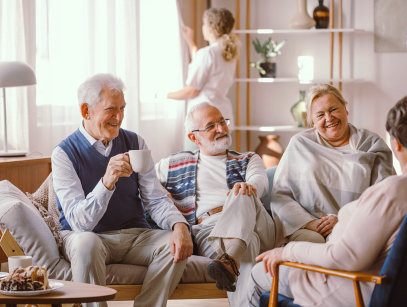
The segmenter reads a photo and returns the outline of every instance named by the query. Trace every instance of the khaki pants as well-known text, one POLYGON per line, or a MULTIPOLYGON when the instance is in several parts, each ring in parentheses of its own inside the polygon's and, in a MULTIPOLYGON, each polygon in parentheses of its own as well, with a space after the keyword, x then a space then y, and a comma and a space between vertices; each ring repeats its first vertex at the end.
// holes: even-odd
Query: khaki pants
MULTIPOLYGON (((169 239, 172 231, 146 229, 142 228, 134 228, 101 233, 87 232, 62 231, 65 258, 71 262, 73 281, 101 285, 106 285, 106 264, 118 263, 148 266, 141 292, 134 301, 134 306, 166 306, 168 296, 172 293, 179 282, 186 266, 186 260, 178 263, 173 263, 173 257, 170 252, 169 245, 169 239)), ((107 306, 106 302, 86 304, 88 306, 107 306)))
POLYGON ((246 243, 247 249, 241 260, 239 270, 240 274, 237 281, 235 292, 228 292, 229 305, 233 307, 247 306, 247 287, 250 274, 252 268, 255 264, 255 257, 261 252, 274 248, 276 240, 275 228, 273 220, 265 209, 259 199, 253 196, 241 195, 235 196, 232 191, 226 199, 222 212, 213 215, 203 220, 201 224, 192 226, 192 233, 194 241, 198 248, 199 255, 216 258, 225 252, 221 238, 237 238, 242 240, 246 243))

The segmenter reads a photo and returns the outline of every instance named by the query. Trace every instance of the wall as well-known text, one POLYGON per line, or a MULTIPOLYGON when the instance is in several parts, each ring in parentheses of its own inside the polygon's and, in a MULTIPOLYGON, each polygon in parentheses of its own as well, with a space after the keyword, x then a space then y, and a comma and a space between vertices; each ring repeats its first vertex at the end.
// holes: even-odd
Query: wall
MULTIPOLYGON (((350 27, 366 30, 361 34, 343 34, 343 78, 350 78, 363 79, 363 81, 351 84, 346 82, 343 87, 343 94, 349 102, 350 121, 359 127, 367 128, 386 138, 386 132, 384 127, 387 111, 399 99, 407 94, 404 84, 407 74, 405 68, 407 64, 407 53, 374 53, 374 1, 366 0, 343 0, 343 21, 345 29, 350 27)), ((270 84, 255 84, 251 83, 252 123, 263 124, 280 124, 289 123, 294 124, 289 109, 298 99, 298 90, 308 88, 301 85, 288 83, 270 84)), ((329 78, 329 35, 325 34, 312 35, 282 34, 274 34, 272 38, 278 41, 286 38, 287 42, 282 51, 282 55, 277 58, 278 76, 296 76, 297 72, 296 61, 298 55, 313 55, 315 60, 315 78, 329 78)), ((288 29, 290 20, 294 14, 296 6, 296 1, 273 0, 257 0, 251 2, 251 22, 252 28, 265 28, 288 29)), ((235 1, 215 0, 211 2, 217 6, 225 6, 234 11, 235 1)), ((246 1, 241 1, 241 28, 244 28, 245 8, 246 1)), ((244 122, 245 110, 245 89, 241 91, 242 103, 242 119, 244 122)), ((312 12, 319 2, 308 0, 308 13, 312 12)), ((254 132, 250 149, 254 149, 257 143, 256 135, 254 132)), ((241 59, 241 74, 246 71, 246 63, 241 59)), ((256 60, 257 56, 251 48, 251 60, 256 60)), ((252 68, 250 77, 257 77, 257 72, 252 68)), ((244 55, 245 45, 245 39, 242 35, 242 49, 244 55)), ((264 40, 269 35, 260 35, 259 39, 264 40)), ((337 77, 338 70, 336 65, 333 73, 337 77)), ((234 89, 228 94, 234 99, 234 89)), ((289 136, 282 135, 286 142, 289 136)), ((339 43, 335 35, 335 46, 339 43)), ((338 59, 337 51, 333 58, 338 59)))

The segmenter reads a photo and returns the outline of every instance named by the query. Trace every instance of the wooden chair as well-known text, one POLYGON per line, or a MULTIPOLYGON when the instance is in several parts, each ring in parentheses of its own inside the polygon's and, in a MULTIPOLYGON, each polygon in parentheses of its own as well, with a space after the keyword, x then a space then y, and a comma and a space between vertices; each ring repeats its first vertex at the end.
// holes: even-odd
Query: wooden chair
MULTIPOLYGON (((360 288, 359 282, 372 282, 376 284, 369 303, 369 307, 384 306, 388 307, 399 306, 403 306, 407 304, 407 291, 406 287, 407 283, 407 214, 404 219, 391 249, 384 263, 379 276, 364 273, 343 271, 323 268, 316 266, 290 262, 283 262, 279 265, 284 265, 292 267, 321 273, 349 279, 353 281, 356 303, 356 307, 363 307, 364 304, 360 288)), ((260 299, 260 307, 277 307, 301 307, 293 303, 293 299, 284 296, 278 293, 278 269, 276 275, 273 279, 271 291, 263 294, 260 299)))

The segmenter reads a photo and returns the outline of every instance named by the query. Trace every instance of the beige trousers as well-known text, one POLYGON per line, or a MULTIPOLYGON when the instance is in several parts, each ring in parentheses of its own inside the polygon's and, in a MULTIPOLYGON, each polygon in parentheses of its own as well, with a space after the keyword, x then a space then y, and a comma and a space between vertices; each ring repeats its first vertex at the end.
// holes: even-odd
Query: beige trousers
POLYGON ((247 249, 241 260, 239 270, 240 274, 237 281, 235 292, 228 292, 228 297, 230 306, 235 307, 248 306, 247 293, 247 287, 250 274, 252 268, 255 264, 255 257, 261 252, 275 247, 276 238, 274 222, 259 199, 253 196, 241 195, 236 196, 231 192, 224 203, 223 211, 208 217, 201 224, 192 226, 192 233, 194 241, 197 246, 199 254, 205 256, 212 258, 216 258, 226 252, 222 242, 222 238, 237 238, 242 240, 246 243, 247 249))
MULTIPOLYGON (((172 231, 138 228, 134 228, 101 233, 87 232, 62 231, 65 258, 71 262, 73 281, 102 285, 106 285, 106 264, 118 263, 148 266, 141 292, 134 301, 134 306, 166 306, 168 296, 173 292, 180 280, 186 266, 186 260, 175 264, 169 248, 169 241, 172 231)), ((106 302, 87 304, 87 306, 107 306, 106 302)))

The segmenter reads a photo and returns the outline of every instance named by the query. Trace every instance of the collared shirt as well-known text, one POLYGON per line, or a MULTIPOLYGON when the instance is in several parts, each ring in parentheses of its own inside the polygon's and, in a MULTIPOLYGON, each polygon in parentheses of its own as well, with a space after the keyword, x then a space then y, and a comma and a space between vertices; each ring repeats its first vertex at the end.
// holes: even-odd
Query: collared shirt
MULTIPOLYGON (((101 178, 95 187, 88 195, 84 195, 81 183, 72 163, 66 153, 58 146, 53 151, 52 158, 53 186, 60 202, 66 218, 71 227, 75 231, 92 231, 105 213, 111 197, 116 189, 108 190, 104 185, 101 178)), ((144 206, 158 225, 164 229, 171 229, 175 223, 181 222, 187 224, 184 218, 174 205, 157 179, 154 168, 154 164, 151 158, 150 167, 147 172, 138 174, 138 180, 141 198, 144 206)), ((109 142, 107 147, 99 140, 94 139, 84 128, 82 123, 79 130, 96 150, 103 155, 108 157, 112 149, 112 141, 109 142)), ((138 136, 139 149, 147 149, 144 139, 138 136)))

